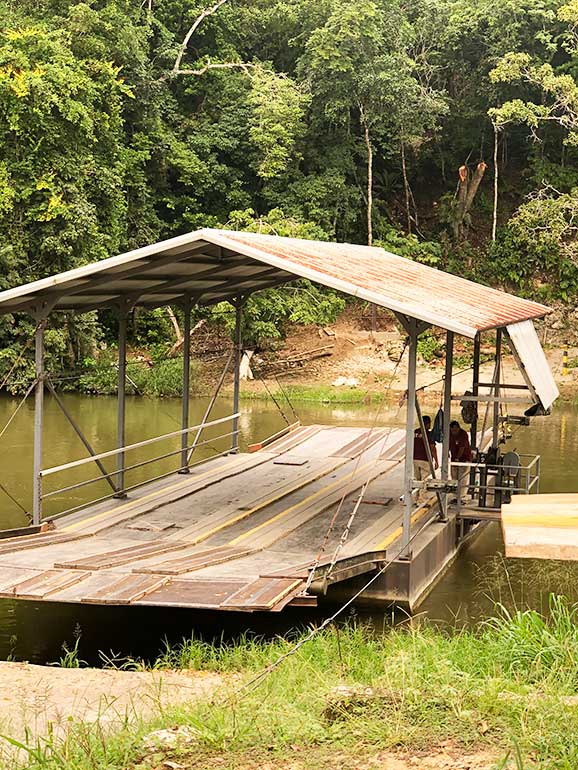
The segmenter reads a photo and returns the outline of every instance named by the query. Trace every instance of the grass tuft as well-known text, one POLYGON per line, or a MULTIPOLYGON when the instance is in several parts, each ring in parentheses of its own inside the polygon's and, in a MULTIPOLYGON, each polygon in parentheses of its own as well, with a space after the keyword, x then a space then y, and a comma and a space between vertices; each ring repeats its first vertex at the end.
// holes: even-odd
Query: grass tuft
MULTIPOLYGON (((548 613, 510 612, 499 606, 496 617, 475 629, 446 632, 429 624, 399 626, 382 635, 359 623, 323 631, 290 657, 257 687, 243 690, 241 685, 294 646, 295 639, 280 637, 268 642, 248 635, 232 643, 209 644, 193 637, 165 650, 154 666, 159 670, 173 668, 222 672, 225 684, 213 698, 165 710, 149 723, 131 723, 111 737, 99 722, 92 725, 72 725, 69 739, 41 752, 37 746, 28 756, 26 766, 34 770, 116 770, 148 766, 142 754, 143 734, 156 728, 181 725, 194 735, 194 745, 171 752, 169 759, 186 768, 209 767, 214 759, 226 756, 230 766, 247 767, 244 757, 257 758, 266 752, 271 762, 297 745, 328 756, 342 752, 355 755, 400 747, 414 751, 449 742, 465 749, 483 746, 495 752, 497 767, 563 770, 578 767, 578 607, 561 597, 552 596, 548 613), (370 697, 334 702, 336 688, 345 685, 351 688, 370 688, 370 697)), ((157 755, 150 767, 164 766, 157 755)))

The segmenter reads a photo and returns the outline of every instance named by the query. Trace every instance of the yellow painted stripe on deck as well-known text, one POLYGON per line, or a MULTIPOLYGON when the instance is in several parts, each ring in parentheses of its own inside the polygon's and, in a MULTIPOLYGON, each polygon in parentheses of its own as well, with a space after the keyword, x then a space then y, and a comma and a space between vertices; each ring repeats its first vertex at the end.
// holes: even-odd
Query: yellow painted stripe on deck
MULTIPOLYGON (((108 510, 90 517, 61 528, 60 531, 71 531, 83 526, 89 522, 97 521, 111 515, 120 513, 131 509, 147 501, 155 498, 168 492, 175 490, 223 470, 222 468, 209 470, 199 475, 191 477, 167 487, 161 489, 117 507, 108 510)), ((232 466, 240 463, 231 463, 232 466)), ((240 454, 237 458, 241 459, 240 454)))
MULTIPOLYGON (((289 495, 305 486, 319 480, 329 473, 333 472, 351 460, 345 458, 343 461, 331 467, 324 470, 291 488, 264 501, 258 505, 230 519, 228 519, 210 530, 189 541, 192 544, 197 544, 205 540, 224 529, 248 517, 258 511, 289 495)), ((228 545, 235 543, 238 538, 232 541, 228 545)))
POLYGON ((512 514, 502 515, 502 522, 504 526, 508 526, 524 528, 543 528, 578 529, 578 513, 562 516, 549 515, 529 513, 525 515, 521 514, 512 515, 512 514))
MULTIPOLYGON (((399 527, 381 542, 374 547, 376 551, 386 550, 396 539, 403 535, 403 527, 399 527)), ((410 520, 412 525, 416 523, 427 513, 431 510, 431 506, 429 507, 422 506, 413 514, 410 520)))
MULTIPOLYGON (((346 477, 335 481, 293 505, 264 522, 256 526, 247 532, 240 535, 228 543, 229 547, 235 545, 251 537, 258 531, 285 516, 297 508, 303 506, 333 488, 342 484, 348 483, 346 477)), ((350 482, 354 479, 356 474, 372 465, 376 465, 376 460, 374 459, 358 468, 350 474, 350 482)), ((365 481, 362 481, 360 484, 361 487, 365 481)))

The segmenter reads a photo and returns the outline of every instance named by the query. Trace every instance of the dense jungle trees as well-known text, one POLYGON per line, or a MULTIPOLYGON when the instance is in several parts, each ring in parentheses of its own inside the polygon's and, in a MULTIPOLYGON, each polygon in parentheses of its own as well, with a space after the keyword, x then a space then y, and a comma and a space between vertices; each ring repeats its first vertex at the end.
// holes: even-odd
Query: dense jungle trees
MULTIPOLYGON (((409 257, 550 301, 575 302, 578 291, 575 213, 578 207, 578 4, 572 0, 277 0, 97 0, 0 0, 0 289, 205 225, 242 227, 321 238, 380 243, 409 257), (482 163, 484 173, 466 208, 460 192, 460 175, 471 181, 482 163)), ((254 300, 249 333, 256 339, 280 334, 285 320, 326 320, 343 305, 338 297, 298 288, 277 290, 254 300)), ((108 320, 101 317, 55 330, 52 348, 60 366, 81 363, 88 341, 107 334, 108 320)), ((14 358, 13 346, 31 331, 26 320, 0 320, 0 372, 14 358)), ((155 316, 149 323, 171 337, 171 323, 155 316)))

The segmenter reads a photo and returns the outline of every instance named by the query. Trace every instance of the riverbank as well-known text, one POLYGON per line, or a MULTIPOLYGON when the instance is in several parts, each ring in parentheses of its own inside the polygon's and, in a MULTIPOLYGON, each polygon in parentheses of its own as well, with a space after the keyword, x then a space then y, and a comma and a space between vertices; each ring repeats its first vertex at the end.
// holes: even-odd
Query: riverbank
MULTIPOLYGON (((381 317, 379 332, 367 330, 367 320, 358 307, 350 307, 329 327, 293 324, 288 327, 286 337, 253 352, 249 371, 255 378, 242 381, 241 396, 246 399, 260 399, 327 404, 370 404, 405 393, 407 379, 407 366, 405 352, 405 335, 389 317, 381 317)), ((230 352, 231 342, 227 330, 218 326, 203 325, 191 338, 192 365, 191 380, 192 395, 209 395, 220 379, 222 370, 230 352)), ((182 364, 179 358, 166 360, 162 356, 152 357, 144 349, 130 353, 128 393, 152 396, 179 397, 181 392, 182 364)), ((438 402, 443 387, 445 338, 442 332, 425 331, 418 345, 417 383, 424 401, 438 402)), ((549 363, 565 400, 575 401, 578 395, 578 347, 567 347, 561 340, 560 333, 545 326, 539 330, 549 363), (564 374, 563 352, 568 349, 570 367, 564 374)), ((95 361, 81 377, 66 386, 83 393, 112 394, 116 392, 115 355, 110 352, 99 362, 95 361)), ((457 393, 471 389, 473 344, 471 340, 456 338, 454 355, 454 388, 457 393)), ((483 338, 481 375, 490 382, 493 372, 493 340, 490 332, 483 338)), ((523 380, 513 356, 505 354, 502 361, 504 381, 519 385, 523 380)), ((232 373, 228 373, 222 393, 232 394, 232 373)))
POLYGON ((67 740, 51 736, 33 745, 24 766, 36 770, 137 770, 220 768, 286 770, 304 770, 315 767, 350 768, 469 768, 478 770, 548 768, 564 770, 575 767, 578 759, 578 609, 561 599, 553 599, 547 619, 531 611, 509 616, 504 613, 470 631, 449 631, 429 626, 402 625, 381 635, 355 624, 325 630, 295 651, 295 639, 276 639, 270 642, 247 639, 229 645, 217 646, 192 640, 170 651, 155 663, 157 672, 179 668, 195 679, 210 672, 222 678, 207 698, 194 691, 178 704, 157 704, 152 714, 137 707, 122 726, 111 729, 99 718, 69 723, 67 740))

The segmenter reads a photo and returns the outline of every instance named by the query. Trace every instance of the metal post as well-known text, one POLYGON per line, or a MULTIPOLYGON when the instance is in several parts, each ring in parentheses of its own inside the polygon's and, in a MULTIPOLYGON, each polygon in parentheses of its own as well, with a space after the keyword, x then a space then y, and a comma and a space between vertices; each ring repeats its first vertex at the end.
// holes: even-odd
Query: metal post
MULTIPOLYGON (((481 339, 479 334, 477 334, 474 340, 473 363, 472 388, 472 395, 475 397, 479 395, 480 363, 480 357, 481 339)), ((470 443, 472 448, 478 448, 478 438, 477 434, 478 430, 478 401, 472 402, 474 411, 474 419, 471 424, 470 433, 470 443)))
MULTIPOLYGON (((447 482, 450 477, 449 446, 450 440, 451 404, 452 375, 453 369, 453 358, 454 336, 453 332, 448 331, 446 335, 446 353, 445 366, 444 389, 444 408, 443 435, 442 450, 441 473, 441 478, 447 482)), ((447 519, 448 505, 448 493, 447 490, 443 497, 443 508, 441 512, 442 521, 447 519)))
MULTIPOLYGON (((127 309, 122 307, 119 316, 118 359, 118 384, 117 407, 117 449, 123 449, 126 443, 125 436, 126 406, 126 345, 128 314, 127 309)), ((125 451, 120 451, 117 455, 117 473, 116 480, 117 492, 114 496, 120 498, 127 497, 124 491, 125 471, 125 451)))
POLYGON ((33 525, 40 525, 42 518, 42 475, 43 426, 44 406, 44 334, 47 320, 43 319, 38 324, 35 335, 35 373, 36 377, 35 392, 34 433, 34 445, 33 456, 34 460, 33 501, 33 525))
MULTIPOLYGON (((182 400, 182 429, 185 430, 189 427, 190 387, 190 348, 191 326, 191 298, 187 295, 184 301, 183 354, 182 400)), ((179 474, 189 474, 188 459, 188 433, 183 433, 181 437, 181 449, 179 474)))
POLYGON ((496 342, 495 359, 496 363, 495 368, 495 381, 494 394, 496 398, 493 409, 493 440, 492 444, 494 448, 498 448, 499 438, 499 428, 500 406, 499 398, 500 394, 501 362, 502 329, 498 329, 496 332, 496 342))
MULTIPOLYGON (((233 401, 233 413, 238 415, 240 400, 240 369, 242 354, 242 307, 243 303, 242 298, 238 296, 235 303, 236 314, 235 321, 235 328, 234 349, 235 353, 234 360, 234 378, 233 401)), ((238 452, 239 446, 239 435, 238 437, 239 421, 237 416, 233 421, 232 452, 238 452)))
POLYGON ((406 448, 404 482, 405 508, 403 516, 402 541, 402 556, 408 556, 408 548, 411 536, 411 519, 413 507, 412 495, 414 435, 416 386, 417 346, 417 325, 415 319, 409 317, 408 322, 409 341, 408 346, 408 376, 406 430, 406 448))

